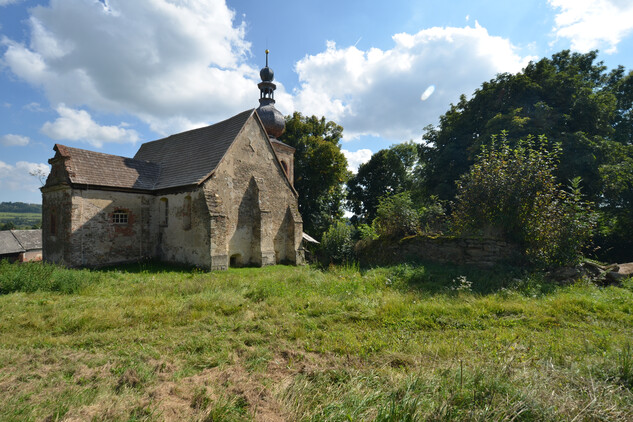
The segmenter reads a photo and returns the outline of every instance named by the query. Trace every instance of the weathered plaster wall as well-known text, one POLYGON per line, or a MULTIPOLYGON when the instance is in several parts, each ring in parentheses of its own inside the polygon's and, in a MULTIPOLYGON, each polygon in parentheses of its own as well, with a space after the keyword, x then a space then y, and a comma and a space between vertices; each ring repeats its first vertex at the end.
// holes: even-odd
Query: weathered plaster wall
POLYGON ((157 243, 158 247, 157 256, 162 260, 175 263, 183 263, 204 268, 211 268, 210 251, 210 218, 203 189, 197 189, 192 192, 155 196, 152 208, 152 226, 157 228, 157 243), (168 218, 167 225, 161 225, 160 202, 164 197, 168 200, 168 218))
POLYGON ((72 221, 70 241, 70 258, 69 265, 76 266, 99 266, 117 263, 136 261, 154 255, 154 244, 150 229, 150 210, 152 199, 151 195, 86 189, 73 189, 72 194, 72 208, 70 214, 72 221), (112 215, 116 211, 123 211, 128 213, 128 224, 113 223, 112 215))
POLYGON ((254 119, 250 119, 244 127, 211 178, 203 185, 211 218, 211 251, 213 268, 224 268, 229 265, 233 256, 233 265, 268 265, 284 261, 302 264, 301 256, 298 252, 302 231, 302 222, 297 210, 297 199, 281 167, 275 158, 273 150, 263 130, 254 119))
POLYGON ((72 207, 72 190, 68 185, 62 184, 55 187, 43 189, 42 202, 42 245, 43 249, 42 254, 45 261, 67 265, 71 265, 70 246, 69 242, 71 237, 71 224, 70 215, 72 207))

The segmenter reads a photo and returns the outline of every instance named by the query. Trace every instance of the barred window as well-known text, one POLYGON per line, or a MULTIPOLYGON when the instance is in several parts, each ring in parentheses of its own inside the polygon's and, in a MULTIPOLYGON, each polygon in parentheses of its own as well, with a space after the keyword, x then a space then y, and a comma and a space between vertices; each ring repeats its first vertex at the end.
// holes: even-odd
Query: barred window
POLYGON ((119 211, 115 211, 112 215, 112 222, 115 224, 128 224, 128 214, 127 212, 122 210, 117 210, 119 211))

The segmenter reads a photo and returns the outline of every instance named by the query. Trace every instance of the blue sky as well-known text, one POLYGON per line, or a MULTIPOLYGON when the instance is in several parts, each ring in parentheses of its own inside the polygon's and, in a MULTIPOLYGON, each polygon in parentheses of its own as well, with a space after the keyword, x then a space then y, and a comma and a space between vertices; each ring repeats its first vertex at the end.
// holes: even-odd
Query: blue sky
POLYGON ((296 111, 331 119, 345 127, 343 148, 353 169, 380 149, 409 140, 420 141, 424 126, 435 123, 451 104, 500 72, 518 72, 529 62, 565 49, 583 52, 599 48, 601 58, 610 69, 620 65, 633 70, 633 3, 629 0, 531 0, 514 3, 506 0, 443 0, 339 1, 159 0, 0 0, 0 201, 41 202, 38 179, 28 174, 38 170, 46 174, 54 143, 132 157, 140 144, 191 128, 211 124, 258 105, 257 75, 265 60, 264 49, 270 49, 270 66, 275 70, 277 108, 286 115, 296 111))

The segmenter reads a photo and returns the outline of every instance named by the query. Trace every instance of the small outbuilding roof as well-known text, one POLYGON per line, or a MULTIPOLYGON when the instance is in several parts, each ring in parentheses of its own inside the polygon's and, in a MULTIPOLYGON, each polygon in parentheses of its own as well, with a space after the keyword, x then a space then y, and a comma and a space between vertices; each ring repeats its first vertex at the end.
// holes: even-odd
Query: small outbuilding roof
POLYGON ((42 231, 39 229, 33 229, 31 230, 11 230, 14 236, 21 245, 26 251, 34 250, 42 248, 42 231))
POLYGON ((6 230, 4 231, 0 231, 0 255, 20 253, 21 252, 25 252, 25 250, 20 244, 10 230, 6 230))
POLYGON ((302 232, 302 238, 308 242, 317 244, 321 243, 319 242, 315 239, 310 236, 304 232, 303 234, 302 232))
POLYGON ((42 249, 42 237, 41 230, 7 230, 5 231, 0 231, 0 255, 6 255, 20 253, 33 250, 42 249))

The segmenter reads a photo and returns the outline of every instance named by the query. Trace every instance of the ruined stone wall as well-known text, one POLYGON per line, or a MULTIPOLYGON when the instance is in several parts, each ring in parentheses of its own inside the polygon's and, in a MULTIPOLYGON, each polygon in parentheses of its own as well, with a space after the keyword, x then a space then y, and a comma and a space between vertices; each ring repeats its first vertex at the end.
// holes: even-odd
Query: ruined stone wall
POLYGON ((268 265, 281 262, 303 263, 298 251, 302 234, 302 222, 298 210, 297 198, 281 168, 274 156, 274 152, 263 130, 254 119, 250 119, 244 127, 211 178, 203 185, 210 218, 212 268, 217 269, 225 268, 230 265, 268 265))
POLYGON ((504 241, 495 239, 477 238, 431 237, 423 236, 415 236, 399 240, 387 239, 368 240, 357 243, 355 251, 359 260, 362 265, 388 265, 418 260, 467 265, 473 265, 481 267, 490 267, 503 262, 515 262, 521 259, 519 248, 514 245, 504 241))
POLYGON ((72 206, 72 189, 67 185, 63 184, 43 189, 42 196, 42 252, 43 260, 50 262, 66 265, 70 265, 71 258, 70 253, 71 224, 70 213, 72 206))
POLYGON ((68 244, 70 250, 69 259, 66 265, 77 266, 100 266, 118 263, 137 261, 154 255, 154 244, 150 231, 150 208, 152 197, 147 194, 116 192, 86 189, 72 189, 72 207, 69 213, 71 220, 71 232, 68 244), (114 212, 123 212, 127 214, 127 223, 116 223, 113 218, 114 212))
POLYGON ((174 263, 187 264, 209 269, 211 268, 210 249, 210 218, 203 190, 200 188, 194 191, 160 196, 155 196, 152 208, 152 225, 157 231, 157 255, 161 260, 174 263), (161 202, 166 199, 168 211, 166 225, 164 215, 161 215, 161 202))

